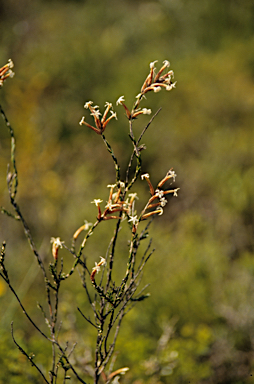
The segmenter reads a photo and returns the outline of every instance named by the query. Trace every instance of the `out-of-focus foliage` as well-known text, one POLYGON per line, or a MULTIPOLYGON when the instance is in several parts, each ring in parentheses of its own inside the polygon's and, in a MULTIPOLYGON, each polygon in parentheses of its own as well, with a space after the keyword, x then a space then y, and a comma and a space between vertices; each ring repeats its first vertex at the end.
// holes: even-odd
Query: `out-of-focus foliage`
MULTIPOLYGON (((131 367, 125 382, 146 383, 251 383, 253 373, 254 333, 254 200, 253 196, 254 186, 254 1, 221 0, 187 1, 182 0, 138 1, 131 0, 75 1, 0 1, 0 64, 4 64, 11 56, 15 64, 15 78, 1 89, 1 101, 15 130, 17 141, 17 162, 20 183, 19 196, 20 205, 44 257, 50 258, 50 236, 59 236, 67 242, 84 219, 91 220, 96 214, 90 200, 106 197, 106 186, 114 179, 111 159, 95 133, 78 125, 85 101, 90 100, 101 106, 107 101, 113 102, 124 93, 127 105, 133 102, 132 96, 138 93, 151 61, 168 59, 172 62, 178 87, 174 92, 151 95, 142 105, 153 109, 164 107, 144 138, 147 148, 143 166, 155 183, 173 166, 178 175, 179 197, 166 209, 161 221, 154 221, 152 229, 156 251, 149 264, 145 281, 150 283, 151 297, 134 308, 125 319, 118 341, 119 356, 115 365, 131 367)), ((5 338, 1 335, 0 358, 0 380, 13 383, 36 382, 36 374, 14 347, 8 332, 11 319, 18 330, 18 335, 42 363, 46 363, 41 340, 27 324, 13 298, 0 281, 1 322, 5 338)), ((1 215, 1 240, 7 240, 7 258, 10 271, 29 313, 42 323, 41 315, 36 308, 41 279, 19 224, 1 215)), ((63 303, 65 333, 72 342, 82 334, 83 358, 89 364, 89 350, 93 348, 93 333, 76 313, 75 306, 84 305, 84 297, 69 283, 63 303)), ((105 131, 124 167, 126 142, 122 133, 128 128, 121 108, 118 112, 119 120, 105 131)), ((6 165, 9 160, 9 136, 2 121, 0 127, 0 183, 1 205, 8 206, 5 183, 6 165)), ((91 263, 104 251, 108 242, 105 232, 90 251, 91 263)), ((137 124, 136 130, 144 128, 137 124)))

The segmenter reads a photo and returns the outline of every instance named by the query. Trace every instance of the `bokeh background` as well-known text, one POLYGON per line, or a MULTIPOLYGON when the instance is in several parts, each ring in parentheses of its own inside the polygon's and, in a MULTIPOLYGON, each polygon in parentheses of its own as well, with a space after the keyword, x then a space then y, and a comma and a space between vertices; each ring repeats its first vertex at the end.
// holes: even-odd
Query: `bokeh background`
MULTIPOLYGON (((10 57, 15 62, 15 78, 6 82, 1 92, 1 103, 15 130, 17 141, 17 162, 20 183, 18 201, 29 224, 37 246, 46 261, 50 261, 50 237, 59 236, 69 244, 72 235, 85 219, 93 221, 96 213, 91 201, 95 198, 105 198, 108 192, 106 185, 114 182, 114 170, 110 157, 98 135, 78 123, 84 113, 83 104, 90 99, 102 107, 106 101, 114 102, 122 94, 130 107, 149 69, 149 62, 169 60, 177 81, 176 90, 151 94, 143 104, 154 111, 163 108, 144 138, 147 149, 144 153, 143 168, 150 176, 155 185, 172 166, 177 174, 176 187, 180 187, 179 197, 170 201, 163 216, 153 222, 151 233, 156 251, 147 267, 144 283, 150 283, 151 297, 134 308, 124 320, 117 345, 118 355, 116 367, 129 366, 130 370, 123 380, 127 383, 253 383, 254 370, 254 140, 254 0, 122 0, 84 1, 0 0, 0 64, 4 65, 10 57)), ((25 319, 11 294, 0 280, 0 381, 16 384, 27 382, 40 383, 41 379, 14 346, 10 333, 10 322, 14 320, 15 335, 25 348, 36 355, 36 361, 47 367, 47 348, 25 319)), ((14 285, 31 315, 44 327, 41 314, 35 304, 44 299, 43 283, 37 265, 24 237, 20 224, 1 215, 0 241, 7 240, 7 265, 14 285)), ((71 342, 78 340, 76 359, 80 365, 89 366, 94 345, 92 328, 83 322, 76 310, 77 305, 86 307, 86 298, 73 279, 68 283, 62 297, 63 332, 71 342)), ((128 158, 127 122, 118 106, 119 120, 108 127, 106 134, 123 168, 128 158)), ((10 147, 10 140, 4 123, 0 120, 0 188, 1 204, 8 208, 8 199, 5 179, 10 147)), ((89 249, 92 265, 105 251, 109 236, 104 230, 89 249)), ((138 132, 149 118, 144 118, 135 125, 138 132)), ((147 190, 141 186, 140 190, 146 199, 147 190)))

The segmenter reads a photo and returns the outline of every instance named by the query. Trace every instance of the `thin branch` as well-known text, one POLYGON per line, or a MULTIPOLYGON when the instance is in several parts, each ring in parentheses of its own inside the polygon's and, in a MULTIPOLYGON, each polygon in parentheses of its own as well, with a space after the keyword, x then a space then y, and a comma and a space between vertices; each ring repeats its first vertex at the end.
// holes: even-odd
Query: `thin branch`
POLYGON ((106 292, 108 291, 111 280, 113 266, 115 250, 118 234, 120 230, 120 226, 122 217, 122 210, 119 215, 119 219, 117 222, 116 227, 113 238, 111 251, 109 257, 109 266, 107 280, 105 291, 106 292))
POLYGON ((104 135, 105 134, 101 134, 101 136, 107 148, 107 149, 111 155, 112 158, 114 162, 116 175, 116 182, 120 181, 120 167, 112 149, 110 145, 106 139, 104 135))
POLYGON ((49 341, 52 342, 52 340, 40 330, 40 329, 34 322, 28 314, 20 300, 17 294, 11 284, 10 281, 8 281, 5 279, 10 289, 15 296, 23 312, 29 321, 40 334, 49 341))
POLYGON ((12 193, 12 197, 14 200, 17 192, 18 182, 18 174, 16 165, 15 154, 16 143, 15 142, 14 132, 8 119, 1 105, 0 106, 0 112, 2 116, 9 131, 11 138, 11 161, 13 168, 13 173, 12 175, 14 179, 14 189, 12 193))
POLYGON ((12 338, 15 344, 22 354, 26 356, 26 357, 29 361, 33 367, 35 367, 40 374, 43 378, 46 383, 50 384, 43 373, 40 369, 34 362, 31 356, 28 355, 25 351, 17 342, 14 337, 13 324, 13 322, 11 322, 11 332, 12 338))
POLYGON ((42 260, 36 248, 29 228, 24 218, 16 201, 16 197, 18 185, 18 173, 16 165, 15 153, 16 143, 15 139, 14 132, 8 119, 1 105, 0 106, 0 111, 11 136, 11 161, 13 168, 13 172, 9 179, 7 175, 7 182, 9 193, 10 202, 14 209, 17 215, 15 218, 18 218, 22 223, 24 231, 30 246, 34 254, 43 273, 46 288, 48 305, 49 305, 50 313, 52 312, 49 286, 49 282, 47 276, 42 260), (14 188, 12 192, 12 182, 14 179, 14 188))
POLYGON ((84 319, 88 322, 94 327, 98 330, 98 326, 93 323, 90 319, 86 317, 80 309, 81 308, 77 308, 80 313, 84 319))
POLYGON ((154 119, 159 113, 162 109, 163 108, 159 108, 157 111, 152 117, 146 126, 141 133, 137 141, 137 145, 139 144, 144 134, 149 127, 152 122, 154 119))
MULTIPOLYGON (((126 192, 131 189, 132 186, 136 180, 139 173, 140 173, 141 169, 141 164, 140 151, 138 151, 138 146, 143 136, 149 127, 156 116, 158 115, 162 108, 159 108, 158 110, 152 117, 141 133, 138 139, 135 143, 133 151, 131 155, 129 163, 126 172, 126 185, 128 185, 126 192), (135 170, 135 174, 130 183, 129 180, 129 174, 131 169, 135 154, 136 154, 137 160, 137 165, 135 170)), ((130 136, 133 142, 134 138, 132 128, 132 123, 130 126, 131 134, 130 136)))
POLYGON ((124 309, 121 309, 121 311, 118 323, 116 329, 113 341, 111 345, 108 353, 106 358, 105 358, 103 363, 102 363, 100 367, 99 374, 99 376, 104 369, 108 362, 111 357, 114 350, 114 349, 118 334, 119 334, 120 326, 123 318, 125 314, 124 311, 124 309))
POLYGON ((71 363, 70 362, 68 356, 67 356, 65 351, 61 346, 55 339, 54 342, 55 343, 62 354, 62 355, 66 361, 72 371, 76 377, 81 383, 86 384, 87 384, 78 374, 71 363))

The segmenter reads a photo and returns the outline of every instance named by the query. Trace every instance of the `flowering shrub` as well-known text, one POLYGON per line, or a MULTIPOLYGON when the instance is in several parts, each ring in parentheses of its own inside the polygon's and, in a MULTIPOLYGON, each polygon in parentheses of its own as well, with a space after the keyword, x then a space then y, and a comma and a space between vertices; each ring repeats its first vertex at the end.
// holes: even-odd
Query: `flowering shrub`
MULTIPOLYGON (((99 380, 105 383, 118 382, 119 376, 127 371, 127 366, 114 371, 112 361, 117 337, 124 317, 134 304, 147 298, 149 294, 144 292, 146 287, 138 290, 145 265, 154 251, 151 247, 151 240, 147 244, 143 253, 140 250, 140 244, 146 241, 149 235, 149 225, 154 217, 162 215, 167 201, 167 195, 177 196, 178 188, 166 187, 175 181, 176 173, 171 168, 154 188, 147 173, 142 173, 142 151, 147 148, 140 142, 159 110, 155 113, 137 138, 133 128, 134 122, 143 115, 151 115, 151 109, 139 107, 149 91, 160 92, 164 87, 168 92, 177 86, 172 80, 174 75, 172 70, 168 70, 169 62, 165 60, 157 73, 155 67, 156 61, 150 64, 150 70, 131 109, 125 104, 124 95, 118 98, 116 105, 124 108, 129 126, 129 137, 133 146, 123 178, 117 158, 105 135, 105 130, 113 118, 118 119, 111 103, 106 102, 104 112, 101 113, 98 106, 94 106, 92 101, 86 102, 85 109, 89 110, 93 120, 90 125, 83 116, 79 124, 87 127, 100 135, 113 161, 115 170, 115 183, 107 186, 110 191, 105 205, 99 197, 91 201, 96 205, 97 213, 94 223, 90 223, 86 220, 73 234, 71 244, 67 245, 59 237, 51 238, 53 258, 49 265, 49 274, 42 258, 35 245, 32 234, 17 202, 18 178, 15 156, 15 138, 13 130, 1 106, 1 112, 11 137, 11 164, 8 168, 7 177, 8 192, 13 212, 1 208, 2 212, 21 222, 26 236, 44 278, 45 284, 47 310, 41 304, 37 304, 48 326, 48 332, 44 332, 29 315, 14 288, 5 265, 5 242, 3 242, 0 261, 1 275, 15 296, 27 319, 45 341, 52 344, 52 361, 48 376, 38 362, 22 348, 14 336, 13 325, 12 330, 13 341, 21 352, 37 370, 46 383, 55 383, 73 378, 84 384, 87 371, 86 367, 76 366, 72 359, 75 345, 71 346, 59 340, 61 313, 59 309, 60 292, 63 288, 63 282, 75 273, 80 276, 80 281, 91 307, 93 314, 92 320, 78 308, 81 315, 97 331, 92 375, 96 384, 99 380), (95 230, 96 232, 102 221, 115 220, 114 230, 110 243, 107 247, 104 254, 90 271, 83 251, 95 230), (125 256, 127 268, 121 277, 121 281, 118 285, 113 277, 115 262, 118 256, 116 248, 122 223, 129 229, 128 250, 125 256), (147 183, 149 192, 141 210, 137 211, 135 205, 137 193, 131 191, 140 175, 142 180, 147 183), (62 248, 66 249, 73 259, 72 267, 66 271, 63 257, 60 257, 62 248), (77 240, 82 237, 82 241, 77 247, 77 240)), ((10 59, 7 64, 0 69, 0 87, 6 79, 13 76, 13 64, 10 59)))

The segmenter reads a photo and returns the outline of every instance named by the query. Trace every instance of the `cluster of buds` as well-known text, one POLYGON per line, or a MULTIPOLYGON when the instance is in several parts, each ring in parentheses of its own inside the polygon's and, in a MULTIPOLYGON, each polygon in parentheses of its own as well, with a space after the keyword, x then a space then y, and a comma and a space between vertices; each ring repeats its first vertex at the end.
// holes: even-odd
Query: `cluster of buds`
POLYGON ((13 73, 12 69, 14 66, 14 65, 11 59, 9 59, 7 64, 0 68, 0 88, 3 84, 4 80, 5 80, 9 77, 11 77, 11 79, 14 75, 14 71, 13 73))
MULTIPOLYGON (((137 99, 131 112, 125 104, 124 96, 120 96, 116 102, 116 105, 122 105, 125 110, 127 118, 130 120, 137 118, 140 114, 151 114, 151 109, 143 108, 139 108, 140 101, 144 98, 146 93, 150 91, 159 92, 163 88, 169 91, 176 87, 176 82, 172 82, 172 78, 174 77, 174 72, 171 70, 163 74, 163 73, 170 65, 170 64, 166 59, 157 74, 155 71, 155 65, 156 61, 150 63, 150 71, 141 88, 140 93, 136 97, 137 99)), ((84 115, 79 123, 79 124, 88 126, 90 128, 100 135, 103 133, 107 125, 112 118, 117 119, 116 113, 112 110, 112 104, 106 101, 105 108, 106 108, 102 116, 97 106, 92 106, 93 102, 89 100, 84 106, 85 109, 89 109, 94 119, 95 126, 90 124, 85 121, 84 115), (111 113, 111 116, 108 116, 109 112, 111 113)))
POLYGON ((171 168, 162 180, 158 184, 155 189, 150 181, 150 177, 148 173, 141 175, 141 179, 147 181, 151 195, 145 207, 139 216, 136 213, 134 207, 137 197, 137 193, 130 193, 126 199, 123 198, 122 189, 124 186, 124 182, 119 182, 118 184, 108 185, 110 189, 109 197, 103 212, 100 204, 104 201, 100 199, 95 199, 91 202, 97 206, 98 210, 97 220, 100 221, 120 218, 120 216, 115 214, 119 211, 123 213, 121 218, 124 219, 127 215, 128 219, 128 222, 132 224, 132 230, 135 234, 139 222, 148 218, 154 215, 163 215, 163 209, 167 203, 166 195, 171 194, 177 197, 179 188, 164 190, 161 188, 170 178, 174 182, 177 175, 171 168))
POLYGON ((167 203, 167 198, 166 200, 165 195, 170 194, 177 197, 179 188, 172 189, 166 190, 162 190, 161 187, 171 178, 174 182, 177 175, 171 168, 167 173, 165 177, 160 181, 155 190, 150 180, 150 177, 148 173, 141 175, 141 179, 147 181, 149 188, 151 196, 142 212, 139 217, 134 213, 132 214, 128 213, 129 217, 129 221, 132 225, 132 233, 136 233, 137 228, 139 221, 145 220, 154 215, 159 215, 159 216, 163 214, 163 209, 167 203))
POLYGON ((121 104, 124 108, 127 116, 129 120, 134 119, 141 114, 150 114, 152 110, 144 108, 143 109, 139 108, 140 101, 144 98, 146 93, 150 91, 154 91, 156 93, 160 91, 164 88, 169 91, 176 87, 176 82, 172 82, 172 78, 174 77, 174 72, 171 70, 163 74, 163 73, 170 65, 170 64, 166 59, 157 74, 155 71, 155 65, 156 61, 150 63, 150 71, 141 88, 140 93, 136 96, 137 100, 131 112, 124 102, 124 96, 121 96, 117 101, 117 105, 121 104))
POLYGON ((106 102, 105 106, 105 110, 103 114, 103 116, 100 112, 98 108, 100 107, 96 106, 92 106, 93 102, 92 101, 88 101, 84 106, 85 109, 89 109, 91 113, 91 116, 93 116, 95 124, 95 126, 90 125, 90 124, 85 121, 84 115, 79 123, 81 125, 85 125, 94 130, 97 134, 101 135, 104 131, 106 127, 110 120, 114 118, 117 119, 116 113, 112 109, 112 104, 108 102, 106 102), (108 114, 111 113, 110 117, 108 114))
POLYGON ((95 274, 100 272, 100 267, 105 265, 106 263, 106 262, 105 258, 104 258, 100 256, 101 260, 98 264, 95 261, 95 267, 93 267, 92 272, 90 276, 90 277, 93 282, 95 278, 95 274))
POLYGON ((119 216, 115 215, 118 212, 125 211, 125 203, 121 198, 122 190, 125 186, 124 182, 120 182, 117 184, 108 185, 107 187, 110 188, 109 196, 108 201, 103 212, 102 211, 100 205, 103 201, 104 200, 99 199, 95 199, 91 202, 93 203, 97 206, 98 210, 98 214, 97 218, 99 221, 113 219, 119 219, 119 216))
POLYGON ((172 82, 171 80, 174 76, 174 72, 172 70, 168 71, 163 75, 163 71, 167 68, 171 66, 170 65, 169 61, 165 60, 163 63, 163 65, 160 69, 156 75, 155 68, 156 70, 155 65, 156 61, 150 63, 150 72, 142 86, 140 94, 136 97, 138 98, 141 96, 143 97, 146 93, 150 91, 159 92, 163 86, 167 91, 169 91, 176 87, 176 82, 172 82))
POLYGON ((116 213, 121 211, 123 214, 121 219, 125 219, 127 215, 130 218, 134 216, 135 210, 134 212, 135 199, 137 199, 137 193, 130 193, 126 199, 123 199, 123 195, 122 190, 125 186, 124 182, 121 181, 117 184, 108 185, 107 187, 110 188, 109 197, 103 212, 102 212, 100 204, 104 201, 100 199, 95 199, 91 202, 97 206, 98 210, 97 220, 100 221, 105 220, 116 219, 120 218, 116 213))
POLYGON ((53 237, 51 238, 52 248, 52 254, 55 260, 57 260, 58 256, 59 247, 60 248, 62 248, 63 247, 63 243, 65 242, 61 241, 59 237, 55 238, 53 237))

